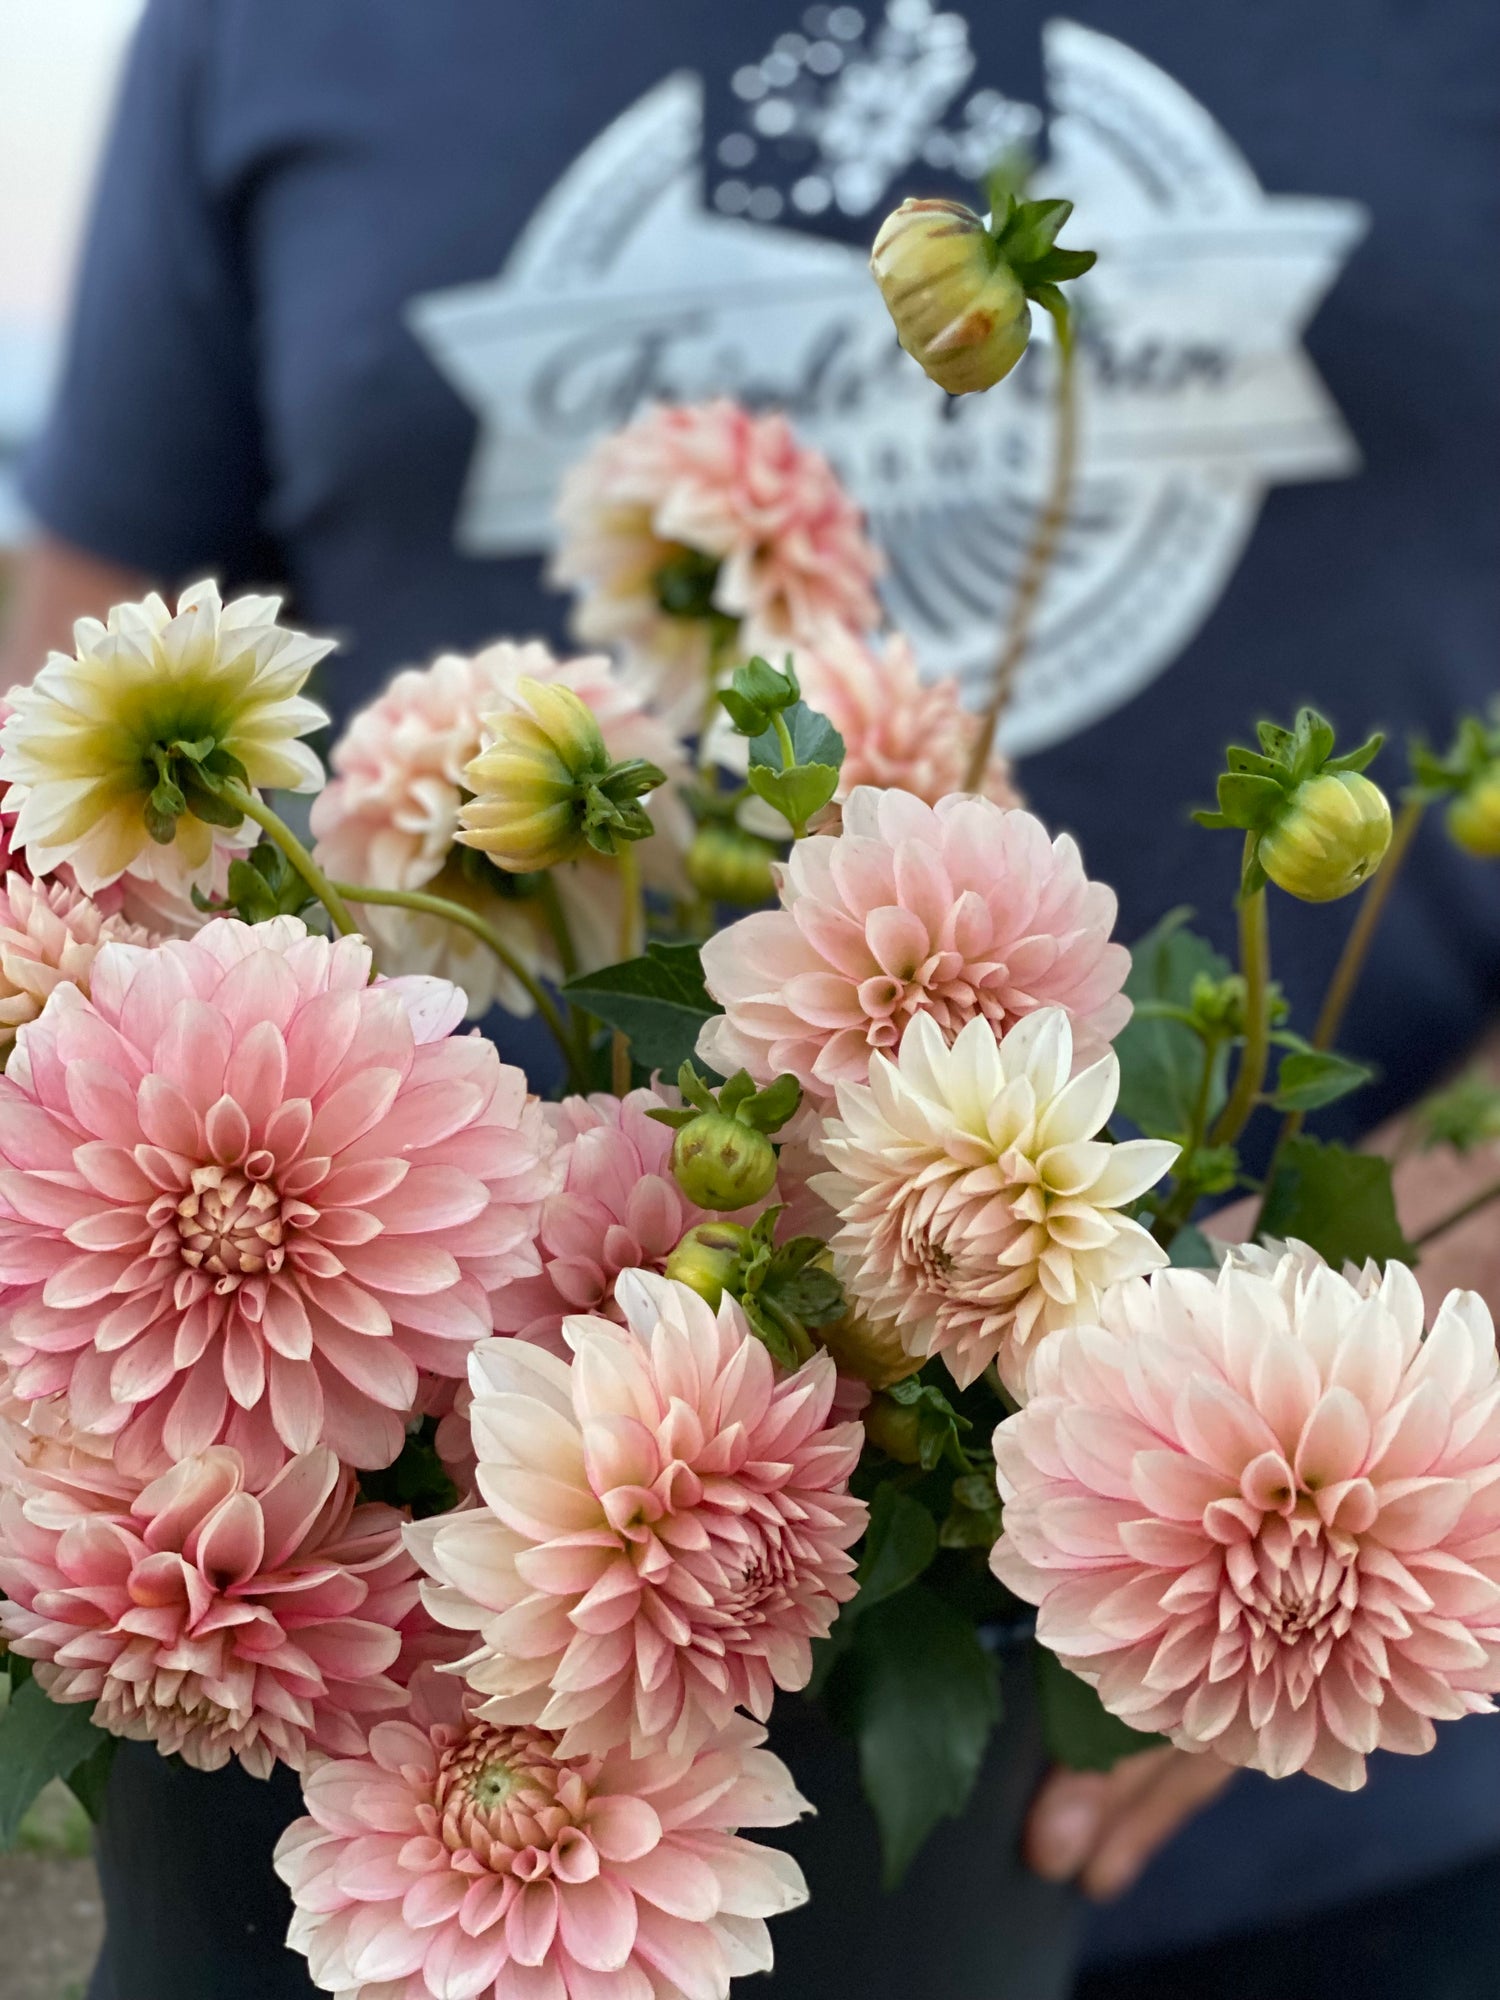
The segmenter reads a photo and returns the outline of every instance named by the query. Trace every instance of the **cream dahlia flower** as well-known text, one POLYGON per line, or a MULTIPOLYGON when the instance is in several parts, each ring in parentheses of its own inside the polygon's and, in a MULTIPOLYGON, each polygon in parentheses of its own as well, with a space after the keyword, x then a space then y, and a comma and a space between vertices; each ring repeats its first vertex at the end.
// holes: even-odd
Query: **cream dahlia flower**
POLYGON ((868 1085, 840 1084, 837 1119, 826 1123, 821 1146, 834 1172, 814 1178, 814 1189, 841 1217, 832 1245, 836 1269, 855 1305, 870 1319, 893 1324, 910 1354, 941 1355, 960 1386, 971 1384, 992 1360, 1013 1395, 1024 1397, 1028 1361, 1045 1334, 1096 1316, 1108 1286, 1166 1263, 1166 1254, 1139 1224, 1118 1212, 1167 1173, 1180 1148, 1151 1139, 1109 1144, 1096 1138, 1116 1102, 1120 1069, 1112 1052, 1073 1077, 1071 1029, 1065 1011, 1052 1007, 1027 1016, 997 1042, 986 1021, 973 1020, 950 1046, 930 1016, 915 1017, 894 1060, 875 1055, 868 1085))
POLYGON ((274 1862, 296 1905, 288 1944, 307 1955, 313 1983, 343 2000, 642 2000, 728 2000, 732 1977, 772 1968, 767 1919, 806 1902, 807 1885, 791 1857, 740 1837, 738 1828, 788 1825, 808 1809, 782 1762, 762 1747, 765 1731, 739 1717, 696 1752, 632 1757, 625 1749, 568 1757, 548 1732, 479 1721, 455 1704, 452 1718, 423 1725, 402 1719, 376 1726, 365 1758, 325 1763, 303 1782, 308 1816, 293 1823, 279 1841, 274 1862))
POLYGON ((326 1448, 293 1457, 265 1481, 250 1474, 237 1451, 221 1446, 183 1460, 142 1490, 105 1462, 31 1450, 6 1431, 0 1438, 0 1631, 54 1701, 90 1703, 97 1726, 212 1771, 236 1756, 253 1775, 267 1776, 276 1760, 301 1770, 315 1751, 346 1755, 362 1749, 369 1719, 405 1706, 405 1692, 390 1672, 401 1651, 400 1625, 417 1604, 417 1570, 402 1543, 403 1516, 388 1506, 358 1506, 355 1477, 326 1448))
POLYGON ((59 882, 34 881, 16 869, 0 877, 0 1067, 4 1062, 21 1024, 34 1019, 55 987, 67 981, 87 993, 90 972, 100 947, 112 940, 144 945, 150 942, 148 934, 105 912, 79 891, 59 882))
POLYGON ((558 511, 561 538, 550 576, 577 592, 573 629, 585 643, 624 644, 650 682, 653 701, 676 721, 694 727, 703 715, 709 664, 716 650, 732 649, 724 667, 755 651, 776 652, 817 626, 832 624, 870 630, 881 616, 873 585, 881 565, 858 512, 823 455, 799 444, 784 416, 753 414, 722 398, 700 406, 658 406, 603 441, 573 468, 563 483, 558 511))
MULTIPOLYGON (((589 703, 612 759, 653 762, 675 782, 687 777, 682 746, 669 726, 649 713, 633 675, 599 655, 560 661, 542 644, 499 642, 472 656, 442 655, 426 668, 402 670, 374 702, 354 716, 331 756, 333 779, 312 805, 316 859, 336 878, 382 888, 425 889, 466 905, 487 921, 529 970, 557 980, 563 971, 533 880, 505 875, 479 853, 457 846, 465 767, 482 750, 483 716, 512 698, 522 678, 566 687, 589 703)), ((462 987, 473 1019, 497 1003, 516 1015, 531 1012, 532 1000, 482 941, 443 918, 371 905, 360 913, 391 972, 435 974, 462 987)), ((591 856, 553 871, 582 970, 619 958, 618 870, 614 862, 591 856)), ((681 859, 693 830, 673 782, 649 801, 656 833, 636 848, 645 883, 670 894, 682 888, 681 859)))
POLYGON ((114 1438, 120 1464, 143 1477, 220 1441, 247 1452, 331 1445, 347 1464, 377 1469, 398 1455, 421 1370, 461 1378, 470 1344, 491 1331, 490 1294, 537 1268, 534 1238, 553 1140, 521 1076, 480 1037, 453 1035, 463 999, 441 981, 370 981, 370 949, 359 937, 328 941, 284 916, 256 927, 220 918, 190 940, 144 949, 111 942, 94 959, 89 999, 65 984, 21 1033, 0 1085, 0 1286, 15 1287, 0 1318, 0 1351, 24 1400, 66 1395, 77 1428, 114 1438))
POLYGON ((68 863, 81 887, 92 893, 131 871, 175 883, 206 871, 216 842, 244 839, 241 829, 217 828, 184 813, 169 846, 158 846, 147 829, 145 808, 158 778, 152 754, 178 743, 208 742, 238 759, 252 789, 316 790, 323 776, 317 756, 299 739, 328 721, 323 711, 300 694, 310 672, 333 646, 277 625, 278 598, 245 597, 224 605, 208 580, 182 592, 175 616, 158 595, 112 608, 107 625, 88 617, 74 625, 75 655, 53 652, 32 684, 11 690, 12 713, 0 728, 0 776, 19 808, 12 837, 38 875, 68 863))
POLYGON ((726 1076, 743 1067, 761 1084, 790 1071, 814 1101, 827 1106, 838 1083, 865 1081, 873 1052, 893 1053, 909 1020, 929 1015, 950 1041, 971 1018, 984 1018, 995 1035, 1042 1006, 1062 1006, 1070 1018, 1077 1059, 1097 1058, 1129 1018, 1132 1004, 1120 991, 1131 962, 1127 950, 1109 940, 1117 912, 1114 892, 1086 877, 1077 846, 1067 835, 1053 840, 1034 815, 975 797, 951 796, 934 807, 905 791, 858 787, 843 806, 842 831, 797 841, 779 875, 780 910, 756 912, 723 929, 702 948, 707 989, 726 1011, 706 1024, 698 1045, 703 1060, 726 1076))
POLYGON ((859 1424, 831 1422, 836 1366, 824 1353, 783 1378, 731 1299, 716 1313, 684 1285, 643 1271, 622 1273, 614 1292, 626 1324, 581 1315, 564 1323, 572 1365, 526 1341, 484 1342, 471 1359, 472 1420, 483 1509, 415 1524, 409 1540, 433 1582, 423 1594, 434 1617, 477 1641, 459 1667, 484 1701, 479 1713, 499 1725, 531 1723, 560 1732, 562 1753, 691 1748, 725 1725, 738 1705, 765 1719, 776 1688, 800 1689, 811 1675, 810 1640, 827 1635, 840 1604, 854 1593, 850 1547, 863 1530, 866 1508, 845 1491, 863 1443, 859 1424))
POLYGON ((1038 1354, 1029 1405, 998 1428, 995 1440, 1005 1530, 991 1560, 1004 1584, 1039 1608, 1038 1637, 1131 1725, 1278 1777, 1301 1769, 1344 1789, 1360 1787, 1372 1749, 1418 1754, 1433 1747, 1435 1722, 1489 1710, 1500 1681, 1500 1372, 1491 1317, 1476 1294, 1452 1292, 1424 1338, 1422 1298, 1410 1270, 1392 1262, 1374 1294, 1292 1251, 1271 1279, 1230 1264, 1216 1276, 1174 1270, 1119 1289, 1104 1302, 1099 1324, 1065 1331, 1038 1354))

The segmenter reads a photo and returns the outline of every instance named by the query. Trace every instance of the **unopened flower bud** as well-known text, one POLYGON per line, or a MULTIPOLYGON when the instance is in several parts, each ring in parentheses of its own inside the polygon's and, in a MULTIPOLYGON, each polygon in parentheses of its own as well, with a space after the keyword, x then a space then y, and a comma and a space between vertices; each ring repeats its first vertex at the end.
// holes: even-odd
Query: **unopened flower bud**
POLYGON ((901 345, 939 386, 954 396, 988 389, 1009 373, 1024 352, 1030 336, 1030 311, 1025 290, 982 218, 956 200, 907 199, 884 221, 871 254, 871 268, 894 322, 901 345))
POLYGON ((486 853, 502 868, 515 875, 545 870, 576 857, 587 846, 613 854, 617 841, 643 837, 652 827, 638 797, 664 782, 663 774, 649 763, 613 764, 593 713, 579 695, 563 684, 519 680, 514 708, 482 718, 491 741, 466 767, 464 779, 474 795, 461 806, 459 841, 486 853))
POLYGON ((756 835, 732 826, 709 824, 698 830, 686 858, 686 870, 690 881, 699 894, 711 900, 740 907, 754 907, 769 901, 776 892, 772 868, 778 854, 773 844, 756 835))
POLYGON ((732 1212, 764 1199, 774 1184, 777 1166, 775 1150, 769 1138, 727 1112, 705 1110, 677 1131, 671 1155, 672 1172, 686 1195, 702 1208, 732 1212))
POLYGON ((1491 859, 1500 858, 1500 761, 1485 768, 1466 790, 1454 798, 1447 811, 1447 827, 1455 843, 1467 852, 1479 858, 1491 859))
POLYGON ((916 1405, 903 1405, 882 1394, 876 1394, 864 1413, 863 1422, 867 1439, 890 1457, 900 1463, 915 1464, 920 1461, 921 1417, 916 1405))
POLYGON ((1360 887, 1379 867, 1392 837, 1392 816, 1385 794, 1360 772, 1326 770, 1302 783, 1289 797, 1285 807, 1257 843, 1256 856, 1269 879, 1290 894, 1307 901, 1324 902, 1340 898, 1360 887))
POLYGON ((836 1323, 818 1328, 818 1336, 834 1358, 841 1374, 854 1376, 881 1390, 916 1373, 924 1360, 907 1352, 892 1321, 872 1321, 856 1313, 851 1313, 836 1323))
POLYGON ((751 1246, 750 1232, 742 1226, 727 1222, 714 1222, 695 1226, 687 1232, 668 1256, 665 1268, 665 1276, 686 1284, 716 1310, 725 1288, 740 1269, 751 1246))

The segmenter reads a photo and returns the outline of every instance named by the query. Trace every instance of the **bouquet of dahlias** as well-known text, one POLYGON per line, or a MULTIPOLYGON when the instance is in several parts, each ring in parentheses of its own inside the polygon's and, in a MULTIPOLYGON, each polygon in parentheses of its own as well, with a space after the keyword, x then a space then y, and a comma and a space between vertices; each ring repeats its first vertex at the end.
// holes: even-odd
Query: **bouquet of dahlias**
MULTIPOLYGON (((0 1605, 11 1698, 0 1722, 0 1833, 50 1775, 97 1799, 116 1738, 141 1739, 195 1767, 300 1772, 307 1806, 276 1852, 313 1980, 346 2000, 703 2000, 773 1961, 767 1921, 808 1895, 796 1863, 756 1835, 807 1809, 765 1731, 775 1701, 812 1690, 859 1751, 892 1878, 974 1784, 998 1708, 989 1628, 1031 1617, 1051 1751, 1098 1765, 1162 1735, 1188 1751, 1357 1787, 1372 1748, 1417 1752, 1500 1689, 1500 1367, 1484 1305, 1457 1292, 1427 1329, 1383 1162, 1318 1142, 1302 1120, 1366 1080, 1333 1044, 1383 897, 1425 801, 1446 796, 1455 838, 1496 852, 1500 733, 1471 717, 1448 758, 1417 751, 1396 845, 1386 798, 1313 711, 1229 754, 1209 823, 1242 833, 1237 969, 1170 916, 1133 955, 1114 937, 1115 897, 1019 800, 993 737, 1069 497, 1074 397, 1066 283, 1089 259, 1054 245, 1068 206, 1004 197, 986 222, 951 204, 908 204, 882 230, 874 261, 905 345, 954 390, 982 390, 1020 356, 1033 301, 1057 322, 1058 463, 986 711, 973 715, 878 624, 875 554, 829 466, 775 418, 721 404, 651 410, 577 467, 564 492, 557 578, 576 589, 579 635, 617 650, 571 660, 508 641, 401 673, 319 762, 303 740, 327 720, 302 691, 326 647, 280 626, 274 599, 222 603, 212 584, 118 608, 11 694, 0 734, 0 1605), (1373 879, 1316 1033, 1293 1032, 1269 975, 1268 890, 1331 901, 1373 879), (1202 1200, 1242 1186, 1241 1135, 1262 1107, 1284 1120, 1251 1244, 1217 1259, 1192 1222, 1202 1200), (475 1027, 494 1011, 539 1017, 556 1050, 532 1083, 475 1027), (313 792, 309 843, 271 802, 313 792)), ((1471 1092, 1444 1129, 1496 1129, 1471 1092)))

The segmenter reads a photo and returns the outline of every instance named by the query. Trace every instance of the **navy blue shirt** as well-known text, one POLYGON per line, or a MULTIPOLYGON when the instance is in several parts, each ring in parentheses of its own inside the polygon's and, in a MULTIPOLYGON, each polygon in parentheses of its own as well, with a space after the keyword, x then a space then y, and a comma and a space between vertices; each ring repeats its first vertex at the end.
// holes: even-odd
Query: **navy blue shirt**
MULTIPOLYGON (((923 0, 804 6, 801 0, 560 0, 541 10, 490 0, 152 0, 136 45, 104 164, 60 395, 25 486, 40 521, 77 545, 169 580, 288 581, 298 618, 343 640, 321 692, 344 715, 399 665, 501 636, 560 635, 566 608, 540 584, 549 495, 562 464, 646 397, 728 392, 782 403, 835 458, 890 549, 889 606, 933 665, 978 675, 991 646, 1045 463, 1039 354, 993 397, 947 407, 897 351, 858 264, 886 208, 907 191, 960 190, 996 146, 1051 132, 1042 190, 1078 199, 1067 241, 1102 249, 1084 294, 1086 424, 1079 502, 1011 728, 1028 797, 1119 890, 1127 939, 1176 902, 1195 902, 1225 943, 1235 843, 1191 828, 1184 809, 1208 798, 1223 742, 1315 698, 1354 741, 1372 726, 1439 737, 1496 688, 1500 274, 1491 231, 1500 138, 1500 15, 1484 1, 1326 0, 1311 9, 1249 0, 1080 0, 1064 24, 1030 0, 941 12, 923 0)), ((1449 1749, 1347 1800, 1295 1783, 1240 1786, 1109 1923, 1107 1943, 1160 1942, 1185 1909, 1200 1929, 1340 1894, 1500 1843, 1500 1728, 1476 1722, 1448 1734, 1449 1749)), ((1429 825, 1395 897, 1345 1042, 1383 1072, 1365 1119, 1413 1095, 1473 1042, 1500 991, 1500 876, 1457 855, 1429 825)), ((1327 979, 1348 915, 1276 900, 1276 969, 1304 1015, 1327 979)))

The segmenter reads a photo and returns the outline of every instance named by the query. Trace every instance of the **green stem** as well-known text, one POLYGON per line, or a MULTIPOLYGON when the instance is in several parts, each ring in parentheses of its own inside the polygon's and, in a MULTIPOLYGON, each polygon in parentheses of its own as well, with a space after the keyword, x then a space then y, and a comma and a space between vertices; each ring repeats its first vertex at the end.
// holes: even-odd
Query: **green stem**
POLYGON ((358 927, 341 893, 318 866, 309 851, 293 831, 260 797, 233 779, 223 779, 218 786, 220 796, 260 827, 280 850, 327 912, 336 931, 342 935, 354 935, 358 927))
POLYGON ((536 899, 557 949, 559 962, 564 980, 572 979, 579 970, 576 949, 565 909, 552 872, 546 871, 540 876, 536 894, 536 899))
MULTIPOLYGON (((777 710, 772 713, 772 723, 782 755, 784 771, 789 772, 796 768, 799 760, 783 712, 777 710)), ((807 824, 805 819, 790 819, 794 839, 806 838, 807 824)))
POLYGON ((1238 1139, 1258 1103, 1265 1078, 1270 1048, 1269 968, 1269 944, 1265 889, 1261 888, 1239 902, 1240 969, 1245 982, 1246 1034, 1233 1089, 1210 1135, 1214 1145, 1230 1145, 1238 1139))
POLYGON ((1424 1229, 1411 1239, 1414 1248, 1420 1248, 1447 1232, 1500 1197, 1500 1181, 1496 1181, 1462 1203, 1446 1215, 1424 1229))
POLYGON ((1042 590, 1054 560, 1068 516, 1076 470, 1078 446, 1077 378, 1075 348, 1064 310, 1052 312, 1058 332, 1058 365, 1056 374, 1055 449, 1051 485, 1023 563, 994 672, 990 698, 973 745, 963 789, 977 793, 982 786, 1000 720, 1013 693, 1019 669, 1027 651, 1042 590))
MULTIPOLYGON (((1383 863, 1366 888, 1322 1002, 1312 1040, 1314 1048, 1326 1052, 1333 1047, 1363 969, 1384 909, 1424 816, 1426 802, 1418 797, 1406 800, 1396 819, 1390 846, 1383 863)), ((1288 1112, 1279 1130, 1265 1176, 1262 1214, 1286 1146, 1302 1131, 1306 1115, 1303 1111, 1288 1112)))
POLYGON ((1214 1075, 1220 1043, 1217 1036, 1203 1035, 1204 1062, 1192 1112, 1188 1134, 1178 1166, 1178 1185, 1153 1226, 1152 1233, 1161 1247, 1167 1248, 1190 1218, 1199 1194, 1190 1176, 1184 1172, 1203 1143, 1209 1119, 1214 1075))
POLYGON ((490 924, 464 905, 424 891, 380 889, 362 885, 341 883, 330 885, 340 897, 359 904, 405 908, 444 919, 462 927, 485 943, 531 998, 537 1010, 556 1040, 575 1082, 586 1089, 586 1081, 580 1073, 577 1053, 554 999, 490 924))

